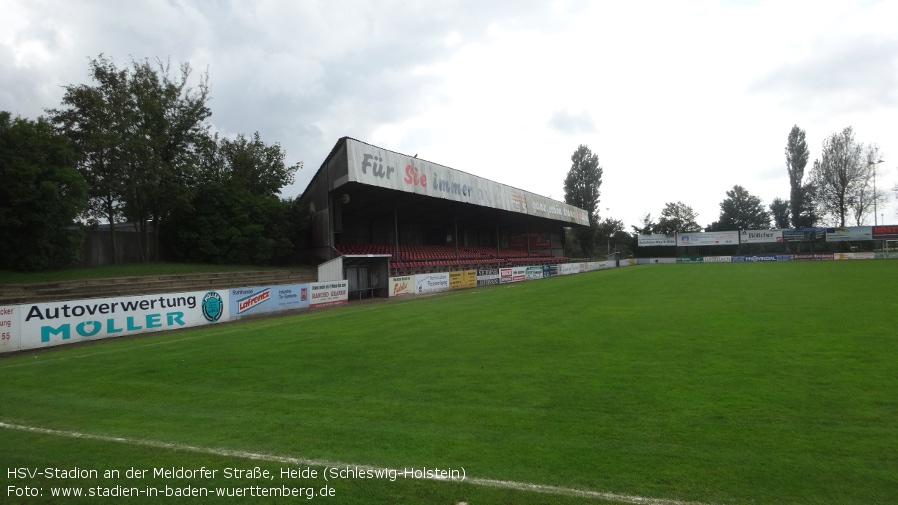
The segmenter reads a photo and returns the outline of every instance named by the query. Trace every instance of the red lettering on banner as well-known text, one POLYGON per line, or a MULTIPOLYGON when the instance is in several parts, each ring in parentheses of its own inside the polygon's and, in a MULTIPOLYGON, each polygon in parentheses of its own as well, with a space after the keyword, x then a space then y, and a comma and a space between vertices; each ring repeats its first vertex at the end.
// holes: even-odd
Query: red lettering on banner
POLYGON ((407 282, 403 282, 401 283, 397 283, 394 288, 394 295, 398 294, 408 289, 408 284, 407 282))
POLYGON ((419 185, 423 187, 427 187, 427 178, 426 174, 419 174, 418 168, 412 165, 408 165, 405 170, 406 174, 403 180, 406 184, 419 185))
POLYGON ((238 302, 238 314, 245 311, 269 299, 271 292, 269 288, 263 291, 242 301, 238 302))

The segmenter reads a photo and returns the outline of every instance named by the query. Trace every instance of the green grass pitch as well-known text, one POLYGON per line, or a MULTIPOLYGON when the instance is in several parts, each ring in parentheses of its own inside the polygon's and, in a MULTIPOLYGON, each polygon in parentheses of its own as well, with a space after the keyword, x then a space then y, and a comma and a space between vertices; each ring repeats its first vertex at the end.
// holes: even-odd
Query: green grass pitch
MULTIPOLYGON (((898 263, 889 261, 642 266, 301 314, 10 356, 0 359, 0 422, 64 433, 0 428, 0 457, 6 477, 0 503, 97 503, 97 498, 51 498, 51 487, 293 487, 332 488, 334 496, 314 498, 325 503, 374 504, 555 504, 608 502, 599 495, 578 495, 575 490, 615 494, 618 502, 733 504, 895 504, 898 497, 898 263), (468 478, 552 486, 544 492, 463 482, 410 479, 338 479, 308 478, 281 478, 280 469, 308 467, 287 457, 375 467, 463 469, 468 478), (21 478, 16 469, 98 469, 97 479, 21 478), (215 478, 178 479, 152 476, 152 468, 217 469, 215 478), (225 468, 258 468, 272 472, 273 478, 223 478, 225 468), (24 486, 41 489, 42 497, 15 496, 24 486), (151 470, 144 478, 125 478, 130 468, 151 470), (218 450, 263 454, 260 460, 218 450), (103 470, 120 470, 120 476, 103 477, 103 470)), ((139 498, 99 500, 106 503, 295 503, 297 498, 139 498)))

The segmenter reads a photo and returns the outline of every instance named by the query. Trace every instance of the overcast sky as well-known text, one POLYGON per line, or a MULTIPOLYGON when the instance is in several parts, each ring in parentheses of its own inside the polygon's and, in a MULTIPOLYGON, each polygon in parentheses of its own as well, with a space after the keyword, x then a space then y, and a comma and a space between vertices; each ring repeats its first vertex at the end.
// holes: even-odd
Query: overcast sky
POLYGON ((347 136, 563 201, 563 181, 577 146, 584 143, 596 153, 604 170, 599 213, 635 225, 646 212, 657 218, 665 202, 682 201, 696 209, 703 227, 718 219, 724 193, 738 183, 767 203, 790 194, 783 149, 793 124, 807 131, 812 165, 826 136, 852 125, 860 142, 880 145, 882 159, 876 190, 893 194, 887 208, 879 210, 889 224, 898 222, 893 188, 898 180, 898 1, 619 1, 439 0, 404 1, 0 0, 0 109, 31 119, 60 104, 63 85, 88 83, 88 59, 105 53, 123 68, 134 58, 167 59, 210 74, 212 128, 228 136, 258 131, 266 143, 280 142, 290 163, 306 163, 285 196, 299 196, 338 138, 347 136))

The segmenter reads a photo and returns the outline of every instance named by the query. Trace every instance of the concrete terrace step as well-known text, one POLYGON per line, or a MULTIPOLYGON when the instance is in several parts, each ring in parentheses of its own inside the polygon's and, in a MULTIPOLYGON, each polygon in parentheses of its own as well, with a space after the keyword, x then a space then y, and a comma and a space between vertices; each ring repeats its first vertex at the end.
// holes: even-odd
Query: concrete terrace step
POLYGON ((273 270, 142 276, 90 279, 24 284, 12 284, 0 285, 0 305, 53 301, 163 293, 169 293, 238 287, 317 282, 317 267, 307 267, 287 270, 273 270))

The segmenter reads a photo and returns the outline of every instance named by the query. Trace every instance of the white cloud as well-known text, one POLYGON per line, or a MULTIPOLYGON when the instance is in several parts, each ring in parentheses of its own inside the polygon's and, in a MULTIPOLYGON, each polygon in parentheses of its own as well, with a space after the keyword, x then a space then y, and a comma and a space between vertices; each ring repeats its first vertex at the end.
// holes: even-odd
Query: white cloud
MULTIPOLYGON (((265 142, 281 142, 290 163, 303 160, 306 167, 286 194, 298 195, 338 138, 346 135, 559 199, 572 152, 584 143, 598 155, 605 171, 600 210, 633 225, 647 211, 657 216, 665 202, 682 200, 698 210, 700 225, 716 221, 725 192, 738 183, 767 202, 789 193, 782 149, 793 123, 807 130, 812 162, 825 136, 852 124, 860 141, 881 145, 883 188, 897 183, 898 147, 893 125, 898 107, 898 37, 894 29, 898 2, 753 1, 639 2, 520 1, 478 2, 470 0, 348 2, 210 2, 206 1, 64 2, 6 0, 0 26, 0 109, 31 117, 59 104, 63 85, 87 82, 87 59, 104 52, 121 65, 144 57, 188 61, 197 73, 209 70, 214 128, 226 134, 260 132, 265 142)), ((894 217, 894 201, 885 213, 894 217)))

